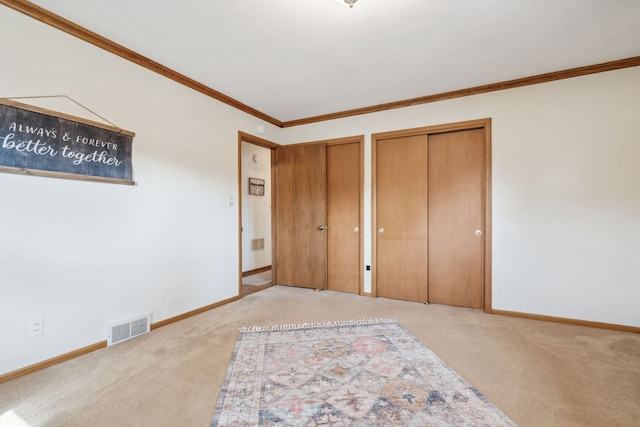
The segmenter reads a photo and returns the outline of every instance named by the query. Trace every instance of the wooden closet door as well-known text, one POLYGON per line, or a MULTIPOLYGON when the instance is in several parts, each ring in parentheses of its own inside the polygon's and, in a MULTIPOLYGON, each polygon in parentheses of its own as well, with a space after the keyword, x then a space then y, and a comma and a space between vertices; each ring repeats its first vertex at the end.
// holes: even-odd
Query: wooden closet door
POLYGON ((327 250, 326 213, 326 146, 322 144, 286 146, 276 149, 276 198, 277 208, 276 229, 277 237, 276 260, 276 275, 278 284, 320 289, 326 289, 327 279, 327 250))
POLYGON ((360 290, 360 189, 361 185, 360 156, 360 143, 347 143, 349 144, 327 145, 327 197, 328 249, 328 289, 338 291, 358 294, 360 290))
POLYGON ((377 296, 420 302, 427 302, 427 280, 428 276, 427 263, 427 134, 378 140, 376 148, 376 223, 375 227, 376 249, 376 284, 377 296))
POLYGON ((429 188, 428 192, 429 246, 428 268, 429 272, 429 302, 476 308, 484 308, 484 194, 485 172, 484 157, 485 149, 484 128, 428 135, 428 172, 429 188))

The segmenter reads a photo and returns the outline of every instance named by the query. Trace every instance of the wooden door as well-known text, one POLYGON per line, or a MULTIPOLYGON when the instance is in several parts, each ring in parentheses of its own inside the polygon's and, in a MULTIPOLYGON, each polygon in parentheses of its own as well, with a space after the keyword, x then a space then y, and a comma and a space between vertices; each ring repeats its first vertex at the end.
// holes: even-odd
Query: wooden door
POLYGON ((276 270, 277 283, 308 288, 326 289, 327 277, 327 232, 322 227, 326 226, 326 149, 324 144, 314 144, 310 145, 286 146, 276 149, 276 172, 277 176, 276 189, 277 216, 276 223, 277 240, 276 257, 276 270))
POLYGON ((428 183, 429 256, 428 260, 429 280, 429 302, 476 308, 484 308, 484 155, 485 151, 484 128, 428 135, 428 183))
POLYGON ((349 144, 327 145, 327 199, 328 249, 327 253, 328 271, 327 289, 332 290, 357 294, 360 290, 360 189, 360 143, 347 143, 349 144))
POLYGON ((427 302, 427 248, 427 134, 378 140, 376 150, 376 287, 378 296, 421 302, 427 302))

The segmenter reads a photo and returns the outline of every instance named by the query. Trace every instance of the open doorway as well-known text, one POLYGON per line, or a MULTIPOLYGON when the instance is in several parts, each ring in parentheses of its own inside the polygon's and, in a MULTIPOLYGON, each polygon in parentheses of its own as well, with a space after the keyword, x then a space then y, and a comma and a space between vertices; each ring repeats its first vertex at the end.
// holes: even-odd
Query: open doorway
POLYGON ((240 168, 239 174, 240 204, 240 268, 241 272, 240 295, 242 297, 269 287, 275 282, 272 274, 274 238, 273 233, 273 219, 272 215, 273 207, 273 151, 278 145, 244 133, 239 133, 239 146, 240 168))

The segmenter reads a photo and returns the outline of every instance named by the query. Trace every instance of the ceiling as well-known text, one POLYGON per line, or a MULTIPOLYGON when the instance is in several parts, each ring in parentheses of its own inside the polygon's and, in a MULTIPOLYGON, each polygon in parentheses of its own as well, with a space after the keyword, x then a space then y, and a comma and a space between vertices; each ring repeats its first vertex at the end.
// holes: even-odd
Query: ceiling
POLYGON ((387 103, 632 57, 640 56, 640 0, 363 0, 351 9, 332 0, 76 0, 31 0, 36 4, 263 113, 284 122, 387 103))

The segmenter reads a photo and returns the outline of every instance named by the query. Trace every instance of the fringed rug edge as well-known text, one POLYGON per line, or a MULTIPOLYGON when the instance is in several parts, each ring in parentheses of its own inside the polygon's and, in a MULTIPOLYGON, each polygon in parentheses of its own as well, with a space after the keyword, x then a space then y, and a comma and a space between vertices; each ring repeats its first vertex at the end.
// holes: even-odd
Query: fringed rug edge
POLYGON ((307 329, 327 327, 344 326, 369 325, 378 324, 384 324, 397 323, 397 319, 377 318, 372 319, 344 320, 318 322, 314 322, 295 324, 285 324, 266 326, 254 326, 242 327, 238 330, 243 333, 252 332, 277 331, 280 330, 290 330, 307 329))

